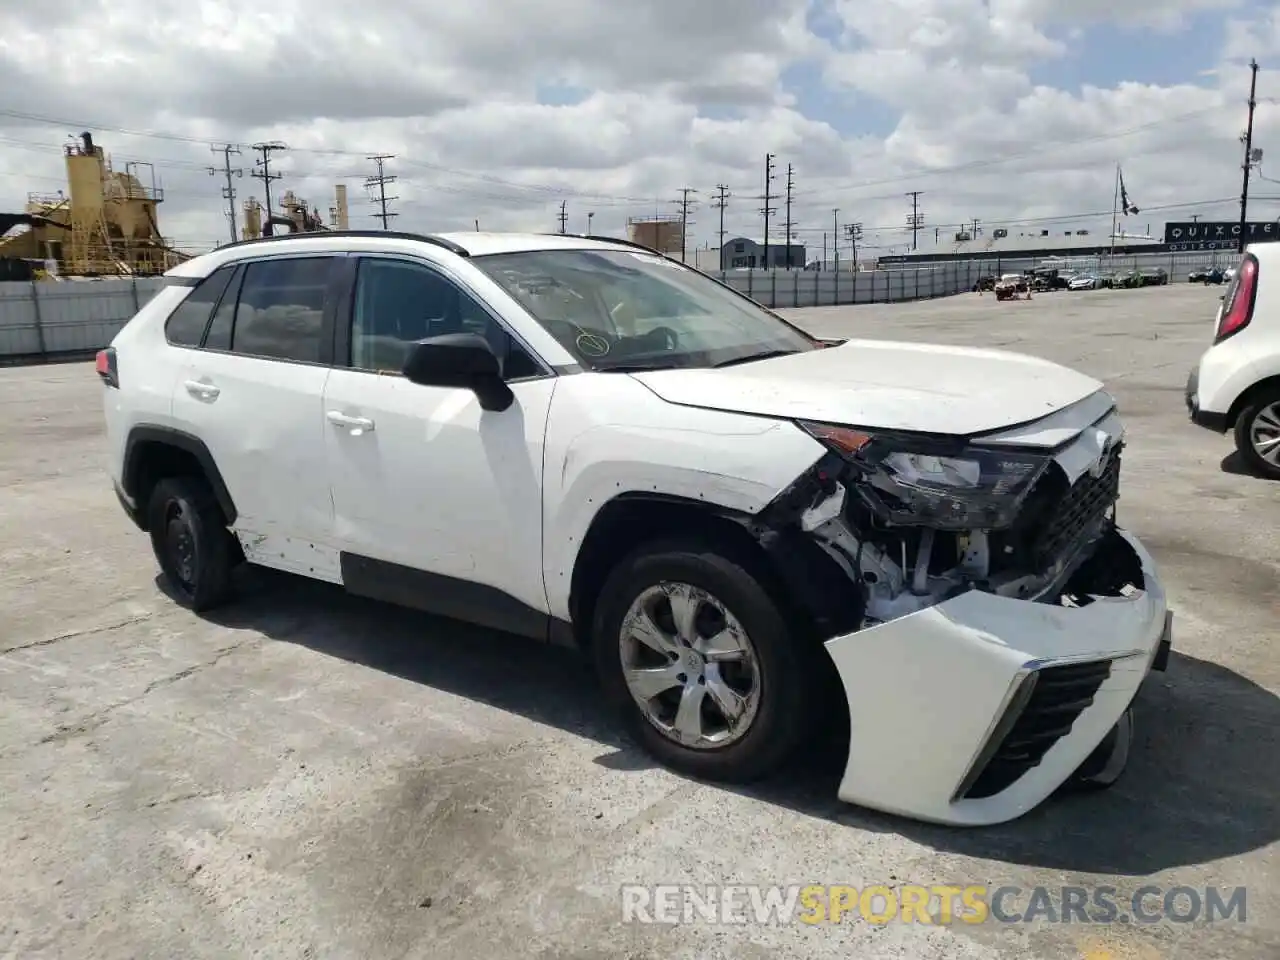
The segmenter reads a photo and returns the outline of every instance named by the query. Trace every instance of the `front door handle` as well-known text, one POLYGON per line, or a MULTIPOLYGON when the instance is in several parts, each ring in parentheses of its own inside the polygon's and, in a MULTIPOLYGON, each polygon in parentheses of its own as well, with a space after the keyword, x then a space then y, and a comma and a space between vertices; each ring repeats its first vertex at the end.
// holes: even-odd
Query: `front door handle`
POLYGON ((327 411, 326 418, 331 424, 349 429, 353 435, 360 435, 364 433, 373 431, 375 425, 373 420, 368 418, 350 416, 338 411, 327 411))
POLYGON ((208 382, 192 380, 187 380, 184 384, 185 388, 189 394, 197 399, 208 401, 216 400, 220 393, 220 388, 208 382))

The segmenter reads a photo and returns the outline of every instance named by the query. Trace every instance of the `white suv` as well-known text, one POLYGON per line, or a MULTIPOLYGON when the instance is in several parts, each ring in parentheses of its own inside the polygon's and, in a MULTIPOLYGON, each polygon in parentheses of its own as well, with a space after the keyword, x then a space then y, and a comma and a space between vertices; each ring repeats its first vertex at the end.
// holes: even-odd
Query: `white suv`
POLYGON ((1250 244, 1232 276, 1214 320, 1213 341, 1189 376, 1186 388, 1186 404, 1194 423, 1220 433, 1233 432, 1238 453, 1254 473, 1280 481, 1280 290, 1273 281, 1264 282, 1264 278, 1280 276, 1280 243, 1250 244))
POLYGON ((1039 359, 992 351, 899 343, 819 341, 712 278, 632 243, 570 236, 341 232, 232 244, 169 271, 168 283, 99 356, 114 479, 123 506, 145 532, 175 593, 199 611, 227 598, 233 566, 245 561, 343 585, 349 591, 583 649, 636 739, 659 760, 694 776, 741 781, 770 773, 814 735, 847 723, 851 731, 841 799, 924 819, 969 824, 1000 822, 1025 813, 1065 782, 1105 786, 1120 773, 1132 736, 1130 704, 1149 669, 1164 669, 1171 634, 1165 596, 1146 550, 1115 523, 1123 433, 1112 399, 1095 380, 1039 359))

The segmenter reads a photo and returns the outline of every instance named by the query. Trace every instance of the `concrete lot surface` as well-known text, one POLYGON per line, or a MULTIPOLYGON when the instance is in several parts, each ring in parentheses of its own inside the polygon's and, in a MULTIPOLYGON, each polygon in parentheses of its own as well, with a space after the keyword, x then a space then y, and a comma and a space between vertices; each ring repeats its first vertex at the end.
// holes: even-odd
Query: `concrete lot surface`
POLYGON ((1148 290, 1046 295, 1013 304, 975 295, 924 303, 793 312, 815 332, 997 346, 1039 354, 1101 376, 1118 396, 1131 433, 1120 513, 1160 561, 1176 612, 1176 656, 1140 695, 1137 745, 1125 778, 1108 793, 1057 798, 1013 825, 964 832, 923 826, 836 803, 832 766, 804 757, 779 781, 741 792, 693 783, 656 768, 615 736, 583 669, 563 652, 346 597, 337 589, 258 571, 244 578, 242 602, 207 620, 183 612, 158 589, 149 544, 117 507, 105 472, 99 386, 88 364, 0 370, 0 957, 96 958, 686 958, 852 958, 1234 960, 1280 957, 1280 486, 1235 473, 1228 441, 1187 423, 1181 391, 1188 369, 1207 343, 1218 290, 1182 285, 1148 290), (1144 885, 1248 887, 1245 923, 870 925, 623 925, 622 883, 1002 884, 1011 886, 1112 885, 1123 900, 1144 885))

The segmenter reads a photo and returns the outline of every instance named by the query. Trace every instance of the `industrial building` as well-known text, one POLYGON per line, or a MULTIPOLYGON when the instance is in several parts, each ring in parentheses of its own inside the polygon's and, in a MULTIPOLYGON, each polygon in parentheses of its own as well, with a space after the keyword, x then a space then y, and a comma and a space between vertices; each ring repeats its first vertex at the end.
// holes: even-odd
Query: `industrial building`
POLYGON ((30 194, 23 213, 0 213, 0 277, 25 280, 34 276, 86 276, 157 275, 190 257, 169 247, 158 227, 157 208, 164 196, 150 175, 151 186, 144 185, 139 175, 147 163, 128 163, 124 171, 116 171, 102 149, 87 131, 64 148, 68 190, 52 195, 30 194))
MULTIPOLYGON (((1034 260, 1050 258, 1221 251, 1225 256, 1237 251, 1241 235, 1241 225, 1234 221, 1167 221, 1159 237, 1148 230, 1143 233, 1129 233, 1124 231, 1093 233, 1089 229, 1043 228, 1022 229, 969 227, 949 232, 942 228, 936 229, 933 237, 923 238, 914 252, 878 257, 879 265, 923 264, 960 260, 1034 260)), ((1280 224, 1268 221, 1250 221, 1243 226, 1246 243, 1280 239, 1280 224)))
POLYGON ((286 191, 280 202, 281 213, 268 216, 262 204, 252 197, 244 202, 242 235, 245 241, 273 235, 276 227, 283 227, 290 233, 318 232, 330 229, 345 230, 349 228, 349 211, 346 184, 336 184, 335 189, 335 202, 329 209, 328 224, 317 209, 311 208, 307 202, 297 197, 292 190, 286 191))
POLYGON ((803 244, 771 242, 767 246, 762 242, 743 237, 736 237, 725 241, 719 252, 719 265, 721 270, 750 268, 763 269, 803 269, 806 264, 806 248, 803 244))
MULTIPOLYGON (((55 194, 29 194, 24 212, 0 213, 0 282, 73 277, 157 276, 193 256, 173 248, 160 232, 157 206, 165 200, 163 190, 156 185, 153 171, 143 183, 142 170, 151 168, 151 164, 128 162, 123 171, 114 170, 110 159, 87 131, 63 148, 68 188, 55 194)), ((268 236, 282 228, 292 232, 312 232, 330 229, 347 229, 349 220, 347 186, 337 183, 327 218, 291 191, 285 191, 277 211, 269 212, 253 198, 242 205, 244 239, 268 236)))
POLYGON ((684 248, 685 240, 684 224, 680 217, 658 215, 647 217, 630 217, 627 222, 627 236, 633 242, 641 244, 663 254, 679 256, 684 248))

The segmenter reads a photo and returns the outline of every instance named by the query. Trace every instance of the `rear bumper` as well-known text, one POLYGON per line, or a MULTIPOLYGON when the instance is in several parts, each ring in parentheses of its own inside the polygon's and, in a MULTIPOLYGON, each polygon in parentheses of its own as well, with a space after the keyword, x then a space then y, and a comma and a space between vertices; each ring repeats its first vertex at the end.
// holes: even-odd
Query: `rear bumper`
POLYGON ((1199 365, 1190 370, 1185 389, 1185 401, 1191 421, 1197 425, 1221 434, 1227 432, 1230 428, 1229 419, 1227 413, 1217 413, 1204 410, 1200 407, 1199 390, 1199 365))
POLYGON ((1135 589, 1125 596, 1100 596, 1081 608, 1019 600, 971 591, 905 617, 827 641, 826 647, 842 679, 850 710, 850 749, 838 796, 844 801, 922 820, 958 825, 984 825, 1010 821, 1033 809, 1070 778, 1125 713, 1150 669, 1163 669, 1172 641, 1166 596, 1149 555, 1135 538, 1118 531, 1100 546, 1092 562, 1122 564, 1135 573, 1135 589))

